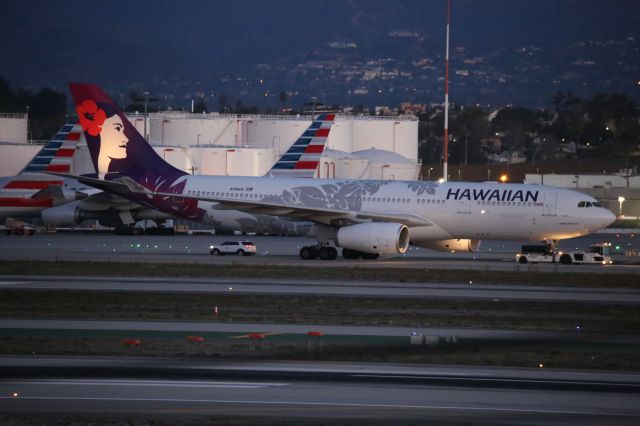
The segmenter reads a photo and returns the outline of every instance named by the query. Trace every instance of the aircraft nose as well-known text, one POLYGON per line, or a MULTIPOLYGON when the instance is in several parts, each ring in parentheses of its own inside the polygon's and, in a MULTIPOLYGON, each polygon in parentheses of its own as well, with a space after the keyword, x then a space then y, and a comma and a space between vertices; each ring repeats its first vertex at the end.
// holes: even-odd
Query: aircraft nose
POLYGON ((601 229, 605 228, 611 225, 617 219, 616 215, 609 210, 605 208, 600 208, 598 212, 597 218, 598 226, 601 229))
POLYGON ((614 223, 617 218, 615 214, 610 211, 610 210, 603 208, 603 217, 604 215, 603 222, 605 222, 604 228, 605 227, 607 227, 614 223))

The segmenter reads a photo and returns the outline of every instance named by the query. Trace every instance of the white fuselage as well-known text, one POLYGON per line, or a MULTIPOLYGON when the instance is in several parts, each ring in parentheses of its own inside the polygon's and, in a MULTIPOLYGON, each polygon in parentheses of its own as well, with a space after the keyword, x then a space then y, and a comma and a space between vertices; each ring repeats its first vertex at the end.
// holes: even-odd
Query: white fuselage
MULTIPOLYGON (((185 176, 187 182, 184 193, 188 196, 217 199, 222 201, 263 202, 309 210, 317 209, 334 210, 338 213, 349 212, 355 216, 361 213, 374 213, 384 215, 405 215, 425 219, 426 225, 415 224, 409 225, 411 242, 455 238, 475 239, 554 240, 571 238, 594 232, 611 224, 615 217, 610 211, 599 206, 596 200, 587 195, 566 189, 536 185, 487 183, 402 181, 343 180, 243 177, 185 176), (577 207, 581 201, 589 202, 590 207, 577 207)), ((235 221, 245 215, 249 217, 260 216, 238 211, 218 210, 215 202, 199 201, 198 206, 206 211, 209 219, 220 224, 226 219, 235 221)))

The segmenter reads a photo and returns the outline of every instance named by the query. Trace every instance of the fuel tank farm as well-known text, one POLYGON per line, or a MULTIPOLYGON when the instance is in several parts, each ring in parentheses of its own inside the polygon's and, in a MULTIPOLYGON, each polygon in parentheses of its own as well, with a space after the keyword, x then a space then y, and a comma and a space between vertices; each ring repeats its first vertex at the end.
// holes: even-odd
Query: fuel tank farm
MULTIPOLYGON (((149 114, 146 124, 143 115, 134 114, 127 116, 141 134, 146 134, 146 138, 159 154, 174 166, 193 174, 258 176, 265 174, 276 161, 307 128, 311 123, 311 116, 245 115, 211 113, 207 114, 196 114, 180 112, 162 112, 149 114)), ((418 119, 410 116, 357 116, 337 115, 329 135, 325 153, 319 167, 317 177, 334 178, 417 179, 420 165, 417 160, 418 152, 418 119)))

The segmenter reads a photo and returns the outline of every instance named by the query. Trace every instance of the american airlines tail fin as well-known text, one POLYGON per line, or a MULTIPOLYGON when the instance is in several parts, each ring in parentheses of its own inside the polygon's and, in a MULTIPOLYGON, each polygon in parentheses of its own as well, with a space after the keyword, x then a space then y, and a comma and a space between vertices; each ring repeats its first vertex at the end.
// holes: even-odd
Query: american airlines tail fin
POLYGON ((82 130, 80 126, 72 121, 66 123, 55 135, 36 155, 25 167, 19 174, 34 172, 61 172, 66 173, 70 172, 71 167, 81 135, 82 130))
POLYGON ((101 178, 108 174, 111 178, 119 176, 142 178, 146 181, 161 179, 168 176, 176 177, 188 174, 172 166, 160 157, 126 118, 122 112, 100 87, 94 84, 74 83, 69 85, 75 103, 79 122, 85 137, 96 171, 101 178))
POLYGON ((309 127, 277 162, 267 174, 267 176, 278 177, 296 177, 313 178, 315 174, 331 128, 334 122, 335 114, 321 114, 315 119, 309 127))

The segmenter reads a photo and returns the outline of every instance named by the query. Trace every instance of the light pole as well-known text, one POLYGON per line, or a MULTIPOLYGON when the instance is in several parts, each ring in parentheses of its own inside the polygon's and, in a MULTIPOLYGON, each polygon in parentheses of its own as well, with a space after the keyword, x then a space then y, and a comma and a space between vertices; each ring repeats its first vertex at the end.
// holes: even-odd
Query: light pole
POLYGON ((149 97, 149 92, 143 92, 144 104, 144 137, 147 142, 148 142, 147 128, 147 115, 148 107, 147 109, 149 97))
POLYGON ((29 135, 29 112, 30 106, 27 105, 26 108, 26 116, 27 134, 27 140, 28 142, 30 138, 29 135))
POLYGON ((622 218, 622 207, 624 200, 625 202, 625 197, 621 196, 618 197, 619 207, 619 217, 622 218))
POLYGON ((468 133, 465 133, 465 159, 464 163, 466 167, 468 164, 468 133))

